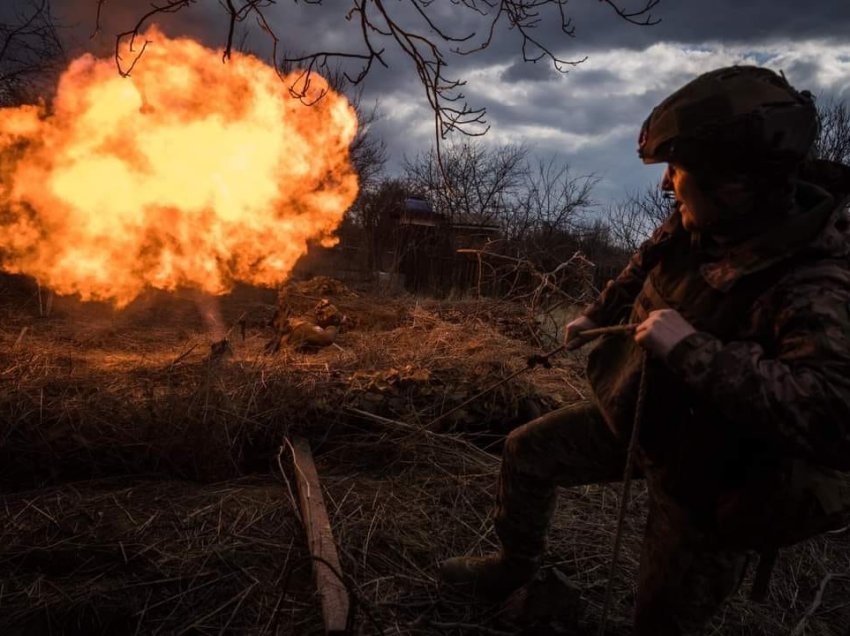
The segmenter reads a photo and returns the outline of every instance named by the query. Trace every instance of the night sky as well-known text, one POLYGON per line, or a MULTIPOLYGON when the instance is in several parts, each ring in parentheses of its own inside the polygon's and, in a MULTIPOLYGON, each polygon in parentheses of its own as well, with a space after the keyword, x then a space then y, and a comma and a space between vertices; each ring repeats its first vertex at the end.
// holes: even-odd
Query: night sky
MULTIPOLYGON (((544 12, 536 32, 562 59, 588 59, 566 74, 557 73, 549 62, 523 63, 517 32, 499 29, 490 48, 469 56, 451 55, 449 43, 441 45, 449 65, 446 75, 468 81, 463 91, 471 107, 486 107, 489 129, 484 144, 525 143, 540 157, 555 156, 570 164, 573 175, 595 174, 601 178, 594 195, 602 207, 658 180, 661 168, 643 166, 636 156, 636 138, 642 120, 662 98, 701 72, 729 64, 759 64, 784 73, 795 88, 811 90, 820 100, 841 99, 850 102, 850 3, 846 0, 755 0, 663 0, 651 13, 662 21, 654 26, 636 26, 619 19, 607 4, 591 0, 574 0, 565 7, 575 26, 574 38, 560 34, 557 14, 544 12)), ((390 69, 376 67, 364 83, 364 102, 378 101, 384 117, 377 128, 390 150, 389 173, 397 173, 404 158, 426 151, 434 139, 433 118, 411 63, 391 41, 378 40, 390 69)), ((283 0, 265 12, 280 38, 280 49, 300 53, 322 50, 363 52, 358 23, 345 20, 348 0, 325 0, 323 7, 283 0)), ((131 27, 149 4, 126 0, 108 0, 102 32, 92 40, 96 0, 52 0, 70 50, 94 48, 107 53, 114 44, 114 33, 131 27)), ((158 21, 170 35, 189 34, 217 47, 225 44, 227 16, 216 0, 201 0, 194 6, 158 21)), ((436 25, 455 36, 477 33, 465 46, 483 40, 484 19, 448 0, 436 0, 428 10, 436 25)), ((408 1, 385 2, 406 26, 424 29, 408 1)), ((263 57, 270 54, 269 39, 255 27, 247 28, 247 46, 263 57)), ((629 0, 624 6, 635 8, 643 4, 629 0)), ((0 8, 0 16, 20 0, 0 8)))

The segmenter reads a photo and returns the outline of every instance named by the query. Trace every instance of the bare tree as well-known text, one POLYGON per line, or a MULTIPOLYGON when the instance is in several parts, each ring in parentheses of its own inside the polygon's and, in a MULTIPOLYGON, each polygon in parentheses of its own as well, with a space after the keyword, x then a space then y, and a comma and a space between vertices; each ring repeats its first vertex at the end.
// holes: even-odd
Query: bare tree
POLYGON ((533 238, 544 250, 551 247, 552 239, 557 235, 569 234, 574 228, 576 222, 583 212, 593 206, 592 191, 598 180, 594 175, 575 177, 571 174, 569 166, 553 157, 548 160, 540 160, 533 166, 527 166, 514 205, 502 221, 508 237, 520 240, 533 238))
POLYGON ((534 163, 528 161, 528 150, 522 146, 487 146, 476 140, 466 140, 462 143, 448 146, 444 152, 442 172, 434 150, 406 163, 405 171, 409 184, 423 192, 439 212, 443 213, 452 221, 476 221, 480 223, 498 223, 502 237, 459 251, 476 260, 478 293, 491 293, 523 303, 536 321, 541 311, 550 311, 567 302, 575 302, 586 293, 593 266, 583 255, 584 242, 598 252, 602 251, 587 236, 603 243, 607 238, 603 231, 590 232, 583 218, 593 205, 592 192, 597 180, 594 176, 573 176, 568 165, 556 157, 534 163))
POLYGON ((404 168, 405 178, 413 189, 425 195, 436 209, 451 221, 456 221, 464 217, 475 216, 482 222, 498 222, 513 210, 519 190, 527 176, 527 147, 517 145, 506 145, 492 148, 473 140, 467 140, 444 148, 441 162, 435 149, 405 161, 404 168))
POLYGON ((426 196, 434 206, 452 222, 473 217, 480 223, 496 223, 501 227, 503 237, 511 241, 525 241, 529 250, 534 243, 538 251, 551 248, 554 237, 568 235, 578 217, 594 204, 590 195, 598 179, 594 175, 577 177, 571 174, 569 166, 556 157, 531 164, 527 147, 519 145, 487 146, 475 140, 468 139, 444 148, 441 167, 434 149, 405 162, 405 176, 410 187, 426 196))
POLYGON ((614 204, 608 208, 605 218, 610 238, 614 245, 630 253, 635 251, 651 234, 655 228, 662 224, 671 213, 672 198, 657 186, 648 186, 643 190, 629 195, 626 200, 614 204))
MULTIPOLYGON (((299 64, 304 70, 303 81, 294 84, 290 89, 305 96, 311 73, 337 64, 340 59, 353 62, 357 67, 346 76, 354 84, 361 82, 375 65, 387 67, 395 54, 400 53, 413 65, 435 117, 435 130, 438 140, 453 131, 474 135, 486 133, 485 110, 468 104, 461 93, 466 81, 446 75, 448 54, 470 55, 489 47, 503 26, 519 34, 522 58, 527 61, 548 60, 558 72, 566 72, 584 59, 564 59, 555 52, 560 43, 548 39, 536 29, 542 23, 559 24, 561 37, 575 37, 575 26, 567 11, 568 0, 452 0, 453 24, 458 23, 457 12, 463 12, 462 19, 473 19, 477 22, 474 31, 453 33, 450 25, 438 20, 438 10, 431 0, 408 0, 390 3, 379 0, 353 0, 346 16, 348 22, 358 35, 360 47, 354 50, 332 51, 314 51, 298 56, 285 56, 284 61, 299 64)), ((252 17, 273 42, 273 58, 278 62, 278 38, 264 11, 276 4, 276 0, 223 0, 220 4, 224 10, 223 18, 228 25, 224 55, 228 59, 233 48, 237 26, 252 17)), ((135 59, 122 61, 119 52, 123 42, 140 55, 146 44, 138 41, 141 32, 151 20, 192 7, 198 0, 165 0, 140 16, 136 24, 117 36, 116 60, 122 73, 131 72, 135 59)), ((619 0, 599 0, 621 19, 636 25, 651 25, 659 22, 651 13, 661 0, 641 0, 642 4, 635 10, 627 10, 619 0)), ((98 29, 106 0, 96 0, 98 29)), ((324 0, 302 0, 303 5, 322 5, 324 0)))
POLYGON ((65 53, 58 34, 57 25, 52 14, 49 0, 28 0, 15 8, 14 18, 8 23, 0 23, 0 106, 7 106, 30 102, 49 93, 46 88, 54 83, 56 76, 65 63, 65 53))
POLYGON ((359 93, 352 101, 358 118, 358 131, 350 147, 350 157, 358 175, 361 189, 368 189, 378 182, 384 170, 387 160, 387 152, 386 143, 375 132, 374 127, 381 117, 379 106, 377 102, 367 108, 363 107, 359 93))
POLYGON ((820 126, 820 134, 815 143, 815 155, 819 158, 850 165, 850 112, 845 102, 830 100, 817 107, 820 126))

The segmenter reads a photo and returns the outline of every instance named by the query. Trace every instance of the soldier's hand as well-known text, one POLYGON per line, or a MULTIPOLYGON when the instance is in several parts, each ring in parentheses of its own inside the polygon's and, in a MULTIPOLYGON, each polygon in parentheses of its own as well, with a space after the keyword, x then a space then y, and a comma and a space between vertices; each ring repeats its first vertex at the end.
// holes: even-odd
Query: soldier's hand
POLYGON ((646 320, 637 326, 634 337, 636 343, 649 352, 663 359, 668 355, 679 342, 697 330, 677 311, 672 309, 662 309, 650 312, 646 320))
POLYGON ((580 335, 582 331, 598 327, 593 321, 585 316, 580 316, 568 323, 565 327, 564 343, 567 350, 574 350, 579 348, 591 340, 593 338, 585 338, 580 335))

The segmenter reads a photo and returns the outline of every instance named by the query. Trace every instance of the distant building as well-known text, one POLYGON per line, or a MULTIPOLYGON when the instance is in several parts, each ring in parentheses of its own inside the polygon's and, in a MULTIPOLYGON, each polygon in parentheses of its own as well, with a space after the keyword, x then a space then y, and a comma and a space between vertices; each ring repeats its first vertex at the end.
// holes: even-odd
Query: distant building
POLYGON ((494 240, 500 236, 501 226, 484 215, 469 213, 456 215, 451 225, 453 248, 458 249, 466 248, 473 249, 479 248, 488 242, 494 240))
POLYGON ((439 227, 445 225, 447 219, 444 215, 434 211, 430 202, 423 198, 419 197, 408 197, 403 200, 403 206, 396 214, 397 221, 399 225, 412 225, 430 227, 439 227))
POLYGON ((470 287, 475 281, 476 263, 466 255, 457 254, 457 249, 475 249, 499 236, 500 227, 480 214, 455 215, 453 219, 434 209, 429 201, 421 197, 410 196, 404 199, 402 207, 390 215, 397 223, 391 246, 387 246, 393 253, 391 260, 396 273, 404 277, 404 286, 410 291, 441 294, 470 287))

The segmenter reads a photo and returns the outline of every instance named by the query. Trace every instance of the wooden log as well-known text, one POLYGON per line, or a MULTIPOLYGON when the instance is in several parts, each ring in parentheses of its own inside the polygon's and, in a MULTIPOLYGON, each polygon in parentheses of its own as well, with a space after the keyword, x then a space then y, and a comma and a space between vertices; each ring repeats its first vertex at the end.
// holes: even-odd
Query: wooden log
POLYGON ((318 475, 309 442, 302 438, 295 438, 292 442, 294 470, 296 476, 301 512, 313 561, 313 570, 315 582, 320 596, 325 630, 326 634, 346 634, 349 609, 349 600, 347 590, 340 578, 342 573, 336 547, 322 494, 318 475))

